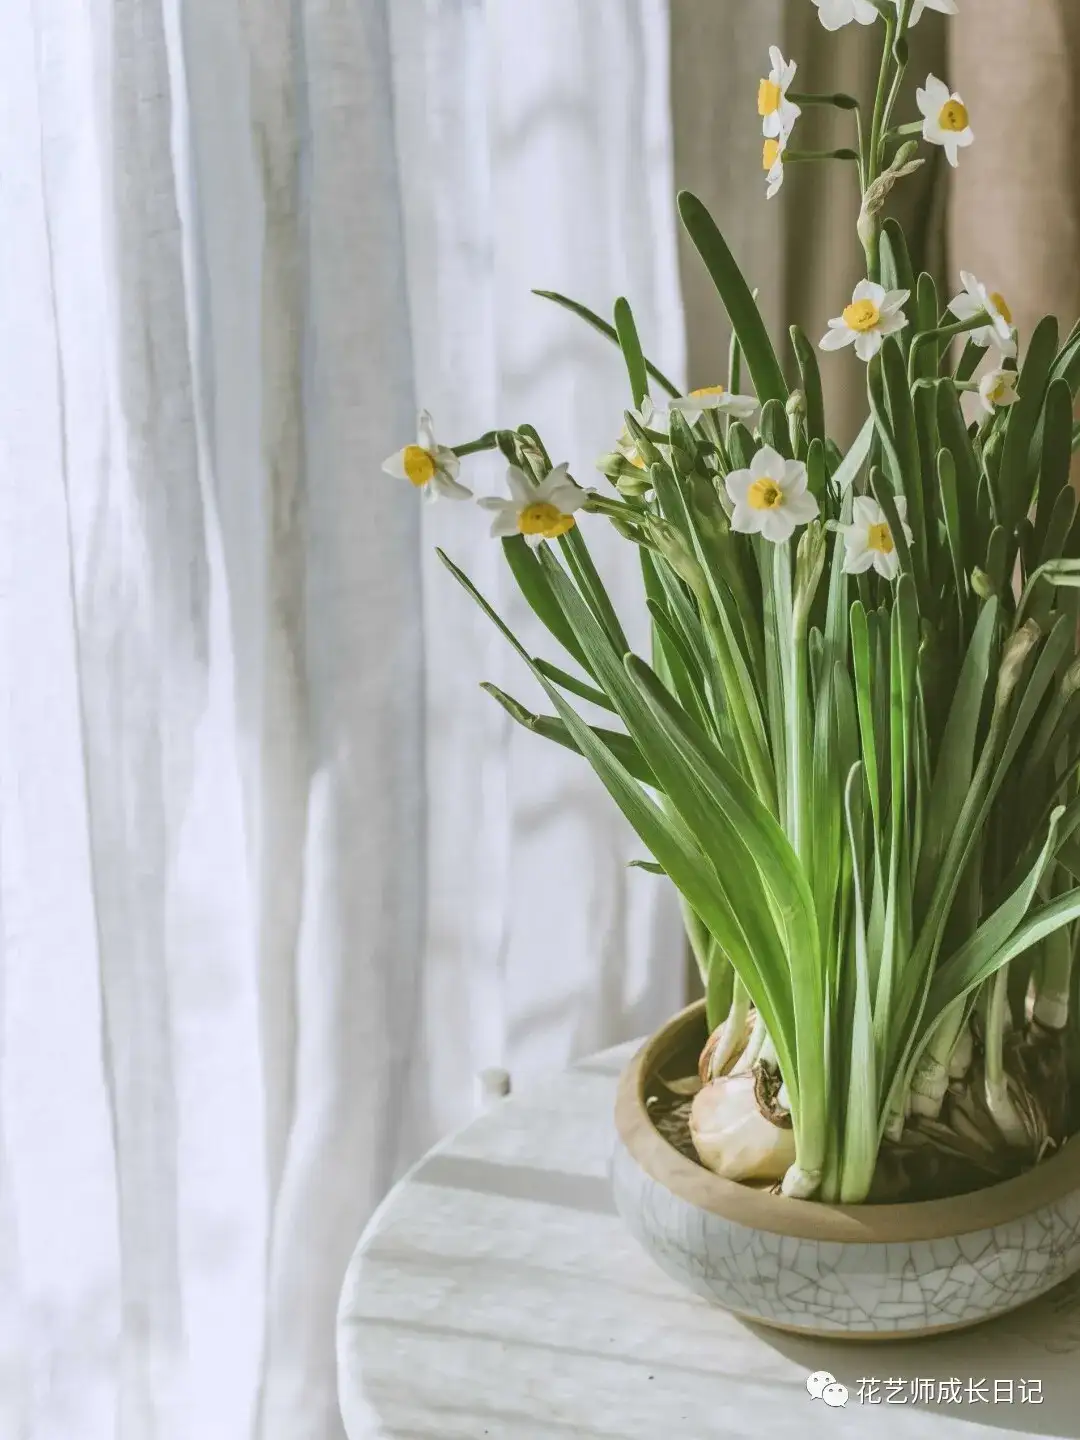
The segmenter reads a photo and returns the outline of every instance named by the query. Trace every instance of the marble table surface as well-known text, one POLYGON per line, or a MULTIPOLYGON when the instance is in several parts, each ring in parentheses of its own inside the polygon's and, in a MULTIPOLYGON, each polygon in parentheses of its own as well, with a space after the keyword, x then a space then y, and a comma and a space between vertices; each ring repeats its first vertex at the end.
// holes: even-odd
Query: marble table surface
POLYGON ((990 1440, 994 1435, 1080 1437, 1080 1282, 1074 1281, 1009 1317, 967 1333, 908 1343, 819 1342, 751 1327, 676 1287, 626 1235, 611 1200, 607 1176, 616 1076, 637 1046, 629 1044, 596 1056, 523 1094, 504 1100, 426 1156, 386 1198, 359 1241, 342 1288, 337 1329, 340 1403, 349 1440, 694 1440, 859 1437, 888 1440, 990 1440), (846 1405, 830 1407, 807 1392, 808 1375, 825 1370, 849 1391, 846 1405))

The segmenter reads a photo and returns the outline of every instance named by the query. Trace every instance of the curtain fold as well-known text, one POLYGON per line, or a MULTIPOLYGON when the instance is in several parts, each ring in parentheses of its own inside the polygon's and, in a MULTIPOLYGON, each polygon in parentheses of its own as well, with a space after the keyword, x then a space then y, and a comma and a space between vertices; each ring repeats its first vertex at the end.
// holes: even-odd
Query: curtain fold
POLYGON ((1080 8, 1071 0, 1026 0, 1022 7, 1008 0, 981 0, 979 7, 966 6, 952 23, 950 64, 953 83, 968 105, 977 142, 964 156, 951 190, 950 227, 955 261, 1006 297, 1023 337, 1046 314, 1056 315, 1066 335, 1080 315, 1080 190, 1073 143, 1080 92, 1080 8))
MULTIPOLYGON (((528 289, 562 288, 605 312, 626 291, 654 359, 678 377, 684 368, 672 201, 666 4, 489 6, 472 0, 118 0, 73 10, 61 0, 12 0, 4 14, 0 85, 10 123, 0 127, 0 317, 6 336, 0 385, 0 1434, 44 1440, 341 1440, 332 1356, 335 1301, 349 1251, 386 1186, 427 1144, 474 1114, 476 1072, 504 1066, 519 1086, 585 1052, 654 1027, 682 999, 681 930, 671 889, 627 866, 640 850, 585 764, 514 727, 477 686, 488 679, 544 708, 507 646, 433 557, 444 545, 537 653, 553 653, 513 588, 482 511, 444 503, 430 509, 378 467, 412 435, 421 402, 449 444, 530 419, 586 485, 618 429, 627 386, 617 351, 528 289)), ((636 554, 595 520, 585 530, 637 649, 646 643, 636 554)), ((481 459, 466 476, 480 493, 502 488, 501 467, 481 459)))

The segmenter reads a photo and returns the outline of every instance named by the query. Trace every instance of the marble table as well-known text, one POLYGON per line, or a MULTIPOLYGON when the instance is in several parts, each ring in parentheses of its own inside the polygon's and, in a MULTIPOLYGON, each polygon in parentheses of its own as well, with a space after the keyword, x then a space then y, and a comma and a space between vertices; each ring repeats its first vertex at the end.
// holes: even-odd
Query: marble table
POLYGON ((879 1440, 989 1440, 993 1437, 1080 1437, 1080 1282, 1071 1283, 1014 1315, 971 1332, 918 1342, 818 1342, 750 1327, 676 1287, 636 1246, 614 1212, 607 1179, 616 1079, 634 1044, 594 1057, 522 1095, 503 1100, 425 1157, 388 1196, 361 1237, 345 1279, 338 1315, 339 1394, 348 1440, 701 1440, 857 1437, 879 1440), (807 1392, 807 1377, 823 1370, 848 1389, 847 1404, 830 1406, 807 1392))

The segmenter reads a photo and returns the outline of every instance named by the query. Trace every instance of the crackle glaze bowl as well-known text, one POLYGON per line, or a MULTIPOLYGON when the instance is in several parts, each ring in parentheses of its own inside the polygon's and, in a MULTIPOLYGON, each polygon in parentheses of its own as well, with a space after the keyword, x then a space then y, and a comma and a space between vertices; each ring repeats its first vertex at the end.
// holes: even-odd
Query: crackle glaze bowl
POLYGON ((620 1080, 616 1109, 617 1140, 611 1170, 615 1202, 624 1222, 641 1245, 672 1278, 746 1320, 795 1333, 841 1339, 897 1339, 966 1328, 1001 1315, 1037 1297, 1080 1270, 1080 1136, 1070 1141, 1052 1158, 1018 1178, 954 1199, 892 1205, 838 1206, 790 1199, 726 1181, 686 1158, 660 1135, 648 1113, 646 1098, 656 1074, 690 1074, 706 1037, 703 1001, 674 1017, 636 1054, 620 1080))

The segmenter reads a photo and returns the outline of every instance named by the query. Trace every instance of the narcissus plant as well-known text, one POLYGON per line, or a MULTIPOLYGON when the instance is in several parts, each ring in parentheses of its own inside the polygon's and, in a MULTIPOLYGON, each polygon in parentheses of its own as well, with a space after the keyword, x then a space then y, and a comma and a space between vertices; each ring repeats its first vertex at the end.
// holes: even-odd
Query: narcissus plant
POLYGON ((794 326, 788 354, 777 353, 744 275, 704 205, 688 192, 678 197, 682 221, 713 281, 734 333, 726 382, 685 393, 645 357, 629 304, 616 300, 612 323, 565 296, 542 291, 620 347, 629 380, 622 435, 594 486, 579 486, 530 425, 494 431, 450 450, 436 445, 429 421, 387 467, 417 487, 458 495, 457 462, 476 451, 499 448, 507 463, 508 495, 484 499, 514 579, 549 637, 554 659, 526 647, 449 557, 444 563, 507 639, 548 698, 542 715, 491 685, 484 688, 523 726, 583 757, 636 832, 647 854, 639 863, 676 886, 705 990, 709 1032, 688 1120, 700 1163, 731 1179, 829 1203, 922 1198, 936 1185, 969 1190, 1042 1163, 1075 1129, 1068 1079, 1078 1068, 1073 930, 1080 915, 1080 523, 1070 477, 1080 379, 1080 326, 1062 340, 1051 317, 1020 338, 1005 298, 965 271, 956 298, 941 297, 932 275, 915 273, 901 226, 887 213, 892 191, 939 145, 955 163, 975 132, 962 99, 932 76, 918 94, 923 119, 897 123, 910 27, 926 8, 954 14, 954 0, 814 0, 825 28, 881 24, 881 79, 871 111, 847 96, 794 92, 795 66, 775 50, 757 97, 772 191, 795 159, 852 164, 866 274, 821 341, 821 351, 856 350, 826 357, 794 326), (634 654, 589 547, 589 527, 609 524, 637 553, 652 632, 649 657, 634 654), (835 366, 867 395, 866 422, 845 452, 830 433, 818 363, 835 366), (800 110, 830 104, 851 116, 853 148, 815 156, 788 145, 800 110))

